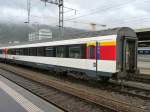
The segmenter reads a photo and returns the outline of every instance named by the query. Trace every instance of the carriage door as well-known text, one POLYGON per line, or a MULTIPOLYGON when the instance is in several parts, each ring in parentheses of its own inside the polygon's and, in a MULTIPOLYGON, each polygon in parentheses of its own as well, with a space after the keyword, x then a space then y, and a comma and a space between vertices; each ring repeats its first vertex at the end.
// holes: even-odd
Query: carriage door
POLYGON ((87 42, 86 54, 86 58, 90 60, 91 62, 90 67, 91 65, 92 70, 98 71, 97 70, 97 66, 96 53, 96 48, 97 50, 96 46, 96 42, 89 42, 88 44, 87 42))
POLYGON ((137 43, 136 39, 128 38, 126 38, 124 42, 124 68, 126 71, 130 71, 131 72, 136 69, 136 54, 137 56, 136 49, 136 45, 137 45, 136 41, 137 43))

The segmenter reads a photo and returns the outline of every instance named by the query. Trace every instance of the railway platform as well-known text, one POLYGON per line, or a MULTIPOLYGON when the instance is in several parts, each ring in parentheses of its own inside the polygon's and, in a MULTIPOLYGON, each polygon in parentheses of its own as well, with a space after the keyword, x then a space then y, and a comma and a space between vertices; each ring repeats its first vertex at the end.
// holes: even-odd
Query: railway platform
POLYGON ((26 90, 17 85, 16 84, 1 76, 0 77, 0 112, 63 112, 62 110, 49 103, 38 97, 26 90))

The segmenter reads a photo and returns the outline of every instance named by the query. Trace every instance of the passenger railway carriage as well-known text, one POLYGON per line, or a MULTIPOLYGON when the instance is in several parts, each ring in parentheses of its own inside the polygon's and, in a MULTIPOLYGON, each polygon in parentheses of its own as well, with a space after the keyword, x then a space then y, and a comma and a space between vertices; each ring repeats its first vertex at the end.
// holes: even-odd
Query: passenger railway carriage
POLYGON ((132 29, 124 27, 122 28, 118 28, 95 32, 95 36, 85 36, 76 38, 72 37, 62 40, 53 40, 49 42, 21 45, 2 47, 0 49, 0 58, 9 61, 20 64, 42 68, 50 70, 58 71, 64 73, 72 75, 79 77, 86 78, 86 77, 98 79, 101 78, 106 80, 112 77, 118 78, 119 77, 126 77, 130 74, 135 73, 137 70, 137 38, 135 33, 132 29))
POLYGON ((149 55, 150 55, 150 47, 139 47, 138 50, 138 55, 144 55, 142 56, 149 55))

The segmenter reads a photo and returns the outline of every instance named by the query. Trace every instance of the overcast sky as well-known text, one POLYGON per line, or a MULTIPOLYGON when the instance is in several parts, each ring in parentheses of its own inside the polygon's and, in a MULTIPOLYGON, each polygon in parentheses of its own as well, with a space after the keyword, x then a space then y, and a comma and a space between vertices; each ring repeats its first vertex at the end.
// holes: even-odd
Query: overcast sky
MULTIPOLYGON (((75 15, 75 11, 68 12, 69 10, 65 8, 65 15, 64 13, 65 25, 67 27, 74 27, 86 29, 91 29, 90 23, 91 24, 92 23, 97 24, 95 28, 100 29, 106 28, 100 25, 106 25, 107 28, 122 26, 127 26, 135 28, 145 28, 150 27, 150 0, 64 0, 64 6, 70 8, 77 9, 76 13, 75 15)), ((27 19, 27 0, 0 0, 0 20, 1 22, 14 23, 23 23, 28 20, 27 19)), ((58 7, 54 5, 50 4, 46 4, 46 8, 44 3, 39 0, 31 0, 31 13, 30 20, 31 18, 31 23, 35 23, 53 25, 55 26, 58 25, 58 7)))

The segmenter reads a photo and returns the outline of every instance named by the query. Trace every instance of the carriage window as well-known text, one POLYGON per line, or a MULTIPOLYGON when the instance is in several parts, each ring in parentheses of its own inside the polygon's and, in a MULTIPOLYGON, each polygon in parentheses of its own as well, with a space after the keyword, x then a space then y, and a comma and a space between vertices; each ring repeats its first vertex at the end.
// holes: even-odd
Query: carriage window
POLYGON ((69 50, 69 57, 72 58, 81 58, 81 48, 79 47, 70 47, 69 50))
POLYGON ((149 51, 147 50, 145 50, 145 54, 149 54, 149 51))
POLYGON ((62 47, 57 47, 56 52, 56 57, 65 57, 65 47, 61 46, 62 47))
POLYGON ((143 54, 143 51, 141 50, 137 51, 140 53, 138 54, 143 54))
POLYGON ((37 54, 37 49, 35 48, 29 48, 29 55, 32 56, 36 56, 37 54))
POLYGON ((0 50, 0 54, 3 54, 2 51, 3 50, 0 50))
POLYGON ((54 48, 52 47, 45 47, 45 56, 52 57, 54 57, 54 48))
POLYGON ((23 55, 23 49, 20 49, 20 55, 23 55))
POLYGON ((95 46, 89 46, 88 49, 88 59, 95 59, 95 46))
POLYGON ((20 55, 20 50, 18 49, 15 50, 16 54, 16 55, 20 55))
POLYGON ((13 55, 14 55, 14 49, 10 49, 10 54, 13 55))
POLYGON ((14 49, 12 49, 12 55, 16 55, 16 50, 14 49))
POLYGON ((45 52, 44 47, 38 47, 37 50, 37 56, 45 56, 45 52))
POLYGON ((23 54, 21 55, 29 55, 29 53, 28 48, 23 48, 22 51, 23 49, 23 54))

